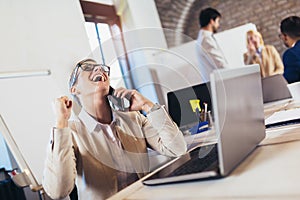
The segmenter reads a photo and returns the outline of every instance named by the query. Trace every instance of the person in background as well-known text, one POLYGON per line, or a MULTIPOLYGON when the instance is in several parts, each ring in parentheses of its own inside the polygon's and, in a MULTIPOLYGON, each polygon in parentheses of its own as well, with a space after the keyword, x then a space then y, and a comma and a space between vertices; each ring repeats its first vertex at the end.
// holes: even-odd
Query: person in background
POLYGON ((196 47, 197 55, 198 55, 199 65, 200 72, 203 78, 204 83, 205 82, 209 81, 209 77, 211 72, 215 69, 222 68, 227 68, 228 64, 222 51, 214 37, 214 33, 216 33, 220 25, 221 14, 217 10, 213 8, 206 8, 200 12, 199 18, 200 28, 198 35, 196 47))
POLYGON ((279 35, 285 46, 289 48, 284 52, 283 56, 284 72, 284 76, 288 82, 289 83, 297 82, 300 81, 300 41, 299 43, 300 37, 300 17, 296 16, 291 16, 282 20, 280 25, 280 29, 281 33, 279 35))
POLYGON ((176 157, 186 153, 187 146, 182 133, 171 119, 163 106, 155 104, 135 90, 120 88, 113 90, 110 86, 109 74, 111 69, 106 65, 98 64, 92 59, 86 59, 79 62, 73 70, 69 83, 70 91, 76 98, 77 103, 82 107, 76 119, 70 121, 71 111, 74 105, 72 100, 65 96, 55 99, 56 124, 52 131, 50 144, 48 148, 43 178, 43 186, 47 194, 54 199, 67 197, 71 192, 76 182, 79 199, 93 199, 98 200, 107 198, 149 172, 149 159, 147 151, 148 147, 166 156, 176 157), (130 103, 129 111, 125 112, 112 109, 107 97, 110 93, 118 97, 130 97, 130 103), (146 117, 139 112, 144 110, 146 117))
POLYGON ((274 46, 270 45, 264 45, 264 42, 261 34, 257 31, 253 30, 249 30, 246 34, 247 44, 247 51, 244 55, 244 62, 246 65, 253 64, 259 64, 260 66, 261 76, 264 77, 271 76, 277 74, 283 74, 284 68, 281 58, 278 52, 274 46))

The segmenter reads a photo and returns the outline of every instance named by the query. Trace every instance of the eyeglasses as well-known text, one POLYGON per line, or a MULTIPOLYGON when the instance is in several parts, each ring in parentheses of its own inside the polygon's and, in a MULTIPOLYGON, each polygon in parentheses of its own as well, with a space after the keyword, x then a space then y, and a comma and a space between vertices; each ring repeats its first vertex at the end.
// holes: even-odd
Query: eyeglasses
POLYGON ((73 74, 71 79, 70 80, 69 87, 71 88, 76 83, 78 76, 78 70, 80 67, 83 71, 87 71, 89 72, 93 71, 97 66, 102 72, 107 73, 108 77, 110 74, 110 67, 106 65, 102 64, 98 64, 84 63, 83 64, 79 63, 76 67, 73 74))
POLYGON ((79 67, 84 71, 93 71, 96 67, 100 67, 98 68, 103 72, 107 73, 109 76, 110 72, 110 67, 106 65, 102 64, 97 64, 83 63, 85 64, 81 64, 77 66, 79 67))

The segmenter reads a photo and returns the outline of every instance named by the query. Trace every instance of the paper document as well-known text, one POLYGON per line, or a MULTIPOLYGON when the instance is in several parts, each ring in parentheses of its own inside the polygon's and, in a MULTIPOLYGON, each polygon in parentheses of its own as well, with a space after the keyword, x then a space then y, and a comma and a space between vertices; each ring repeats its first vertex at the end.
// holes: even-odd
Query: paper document
POLYGON ((296 108, 298 109, 294 109, 279 111, 274 113, 269 117, 266 119, 265 120, 265 125, 275 124, 277 123, 300 119, 300 108, 296 108))

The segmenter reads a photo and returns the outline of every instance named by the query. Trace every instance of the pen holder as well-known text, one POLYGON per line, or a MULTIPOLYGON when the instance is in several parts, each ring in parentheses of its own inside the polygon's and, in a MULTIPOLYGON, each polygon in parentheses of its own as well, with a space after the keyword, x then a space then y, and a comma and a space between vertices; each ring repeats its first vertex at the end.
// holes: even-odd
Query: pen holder
POLYGON ((206 122, 207 120, 208 124, 208 127, 212 127, 213 125, 213 120, 212 116, 211 111, 207 111, 209 112, 201 112, 199 118, 200 122, 206 122))

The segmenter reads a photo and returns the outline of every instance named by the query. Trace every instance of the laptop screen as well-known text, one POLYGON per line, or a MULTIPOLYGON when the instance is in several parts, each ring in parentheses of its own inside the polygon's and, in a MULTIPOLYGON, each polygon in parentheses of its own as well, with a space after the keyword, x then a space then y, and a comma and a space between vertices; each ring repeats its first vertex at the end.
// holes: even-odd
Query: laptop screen
POLYGON ((220 167, 221 174, 226 175, 246 157, 250 152, 254 150, 258 143, 265 137, 264 114, 263 101, 262 94, 260 73, 258 65, 251 65, 253 66, 215 71, 211 75, 212 97, 215 114, 216 133, 218 134, 218 146, 220 167))
POLYGON ((199 121, 196 114, 193 110, 190 99, 191 100, 199 100, 199 106, 203 111, 205 108, 205 103, 207 106, 207 110, 209 111, 212 109, 210 93, 210 84, 208 83, 204 83, 202 84, 196 85, 170 92, 167 94, 168 106, 169 113, 174 122, 182 129, 189 128, 198 123, 199 121))
POLYGON ((263 97, 264 103, 272 102, 275 101, 283 99, 291 98, 291 95, 287 86, 288 83, 287 82, 283 76, 282 74, 277 74, 275 75, 262 78, 262 85, 263 97))

